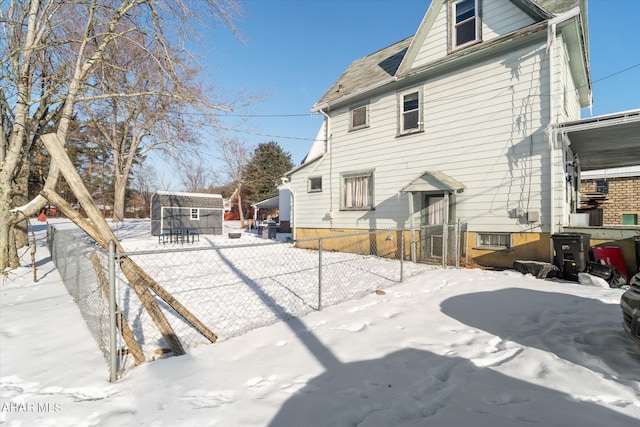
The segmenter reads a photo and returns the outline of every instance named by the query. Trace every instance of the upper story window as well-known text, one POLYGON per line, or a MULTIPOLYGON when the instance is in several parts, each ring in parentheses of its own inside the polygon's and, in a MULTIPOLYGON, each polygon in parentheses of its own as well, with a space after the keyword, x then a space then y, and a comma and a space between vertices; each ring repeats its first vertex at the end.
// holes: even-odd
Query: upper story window
POLYGON ((422 101, 421 92, 418 90, 412 89, 414 90, 407 91, 400 94, 400 134, 405 134, 415 132, 422 130, 422 101))
POLYGON ((369 125, 369 110, 368 105, 369 104, 350 109, 350 119, 349 130, 355 130, 368 127, 369 125))
POLYGON ((465 45, 474 42, 479 39, 479 13, 478 0, 458 0, 453 3, 452 15, 452 37, 454 49, 465 45))
POLYGON ((374 188, 373 175, 373 171, 366 171, 364 172, 347 173, 341 175, 342 183, 341 209, 346 210, 373 210, 373 194, 374 188))
POLYGON ((199 220, 199 209, 197 208, 191 208, 190 211, 190 219, 193 220, 199 220))

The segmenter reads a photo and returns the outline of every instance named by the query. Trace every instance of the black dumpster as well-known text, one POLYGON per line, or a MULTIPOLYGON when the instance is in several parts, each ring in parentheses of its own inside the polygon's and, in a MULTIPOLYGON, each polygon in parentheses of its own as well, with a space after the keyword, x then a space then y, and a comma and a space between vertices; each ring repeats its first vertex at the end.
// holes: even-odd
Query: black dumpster
POLYGON ((578 273, 586 270, 590 258, 589 254, 590 244, 590 234, 582 233, 558 233, 551 236, 553 240, 555 256, 554 257, 554 264, 560 269, 562 277, 568 280, 578 281, 578 273))

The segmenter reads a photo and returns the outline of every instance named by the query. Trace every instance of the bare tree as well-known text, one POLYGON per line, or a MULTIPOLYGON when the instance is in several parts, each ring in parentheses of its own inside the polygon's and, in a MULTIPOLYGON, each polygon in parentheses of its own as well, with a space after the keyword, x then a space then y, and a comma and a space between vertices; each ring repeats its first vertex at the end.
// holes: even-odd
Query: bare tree
POLYGON ((150 213, 150 207, 152 194, 157 188, 157 183, 158 181, 155 169, 147 164, 141 163, 134 167, 133 175, 134 175, 135 188, 138 192, 140 202, 143 206, 143 210, 145 217, 148 217, 150 213))
MULTIPOLYGON (((176 57, 176 50, 167 36, 176 37, 184 33, 179 29, 190 29, 189 36, 199 31, 193 31, 193 22, 221 22, 234 30, 232 23, 240 10, 236 0, 203 0, 197 3, 198 10, 190 10, 190 2, 183 0, 81 0, 70 2, 55 0, 4 0, 0 6, 0 76, 0 197, 0 270, 18 267, 16 225, 26 217, 34 215, 46 204, 45 198, 39 197, 26 203, 18 198, 27 186, 17 184, 27 176, 24 171, 29 162, 29 152, 43 133, 53 132, 62 144, 66 143, 71 123, 76 120, 80 105, 86 106, 100 99, 118 99, 132 97, 132 93, 122 90, 121 85, 106 87, 98 85, 120 46, 136 45, 152 59, 163 82, 179 82, 184 76, 179 62, 188 56, 176 57)), ((53 190, 60 171, 55 162, 51 162, 44 188, 53 190)), ((143 86, 137 92, 146 92, 143 86)))
POLYGON ((186 191, 191 192, 207 192, 211 186, 212 180, 212 172, 201 163, 190 163, 188 164, 182 164, 180 168, 181 172, 182 182, 186 191))
POLYGON ((219 154, 219 159, 223 161, 223 172, 227 177, 227 181, 233 183, 235 187, 234 193, 238 201, 238 207, 240 216, 241 226, 245 226, 242 195, 243 189, 243 172, 250 159, 253 149, 243 140, 232 138, 227 138, 223 136, 216 142, 219 154))

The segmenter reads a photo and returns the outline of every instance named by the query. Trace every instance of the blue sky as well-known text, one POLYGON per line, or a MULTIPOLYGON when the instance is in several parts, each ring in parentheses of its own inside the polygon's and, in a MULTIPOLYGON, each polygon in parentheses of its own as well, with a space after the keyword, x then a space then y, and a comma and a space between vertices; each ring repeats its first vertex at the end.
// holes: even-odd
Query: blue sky
MULTIPOLYGON (((414 34, 428 8, 430 0, 240 0, 244 8, 244 18, 236 24, 246 40, 242 43, 221 28, 207 35, 206 63, 209 83, 230 93, 241 89, 267 95, 266 99, 239 113, 259 116, 248 117, 252 130, 243 133, 231 132, 230 136, 243 139, 253 145, 274 140, 291 155, 296 165, 304 158, 322 121, 320 116, 310 114, 310 109, 351 62, 414 34)), ((637 19, 640 14, 640 0, 589 0, 589 31, 594 103, 591 114, 597 115, 640 108, 640 26, 637 19)), ((237 114, 230 114, 222 122, 231 125, 238 119, 237 114)), ((590 117, 591 111, 585 110, 582 117, 590 117)))

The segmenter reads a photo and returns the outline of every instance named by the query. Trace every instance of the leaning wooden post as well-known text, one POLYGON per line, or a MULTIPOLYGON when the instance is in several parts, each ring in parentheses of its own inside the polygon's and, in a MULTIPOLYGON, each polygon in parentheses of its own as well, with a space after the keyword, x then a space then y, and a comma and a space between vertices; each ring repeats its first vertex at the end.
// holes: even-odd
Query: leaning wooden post
MULTIPOLYGON (((133 332, 129 326, 127 320, 121 316, 120 319, 120 332, 128 347, 129 351, 133 356, 136 365, 143 363, 145 360, 144 354, 139 344, 135 339, 133 332)), ((90 255, 92 264, 102 290, 106 298, 109 298, 109 281, 104 272, 103 267, 95 252, 90 255)), ((119 314, 120 310, 119 307, 116 305, 115 309, 119 314)))
MULTIPOLYGON (((142 269, 129 258, 123 256, 120 260, 120 267, 127 278, 132 281, 131 277, 135 277, 137 281, 141 281, 147 286, 179 314, 183 317, 183 319, 201 333, 206 338, 213 343, 217 341, 217 335, 210 330, 194 315, 142 269)), ((43 189, 40 194, 57 207, 66 216, 71 219, 84 231, 102 247, 107 247, 108 243, 98 232, 95 227, 75 210, 59 195, 52 190, 43 189)), ((121 247, 116 243, 117 247, 122 252, 121 247)))
MULTIPOLYGON (((98 209, 80 177, 55 133, 41 135, 41 139, 48 150, 52 158, 58 165, 68 185, 91 220, 93 226, 100 237, 97 242, 104 244, 103 248, 107 249, 106 244, 109 240, 116 241, 118 252, 124 252, 116 237, 98 209)), ((186 354, 174 331, 147 287, 136 277, 127 277, 141 302, 158 328, 165 341, 175 355, 186 354)))

